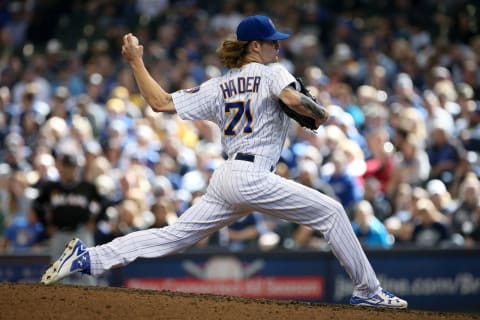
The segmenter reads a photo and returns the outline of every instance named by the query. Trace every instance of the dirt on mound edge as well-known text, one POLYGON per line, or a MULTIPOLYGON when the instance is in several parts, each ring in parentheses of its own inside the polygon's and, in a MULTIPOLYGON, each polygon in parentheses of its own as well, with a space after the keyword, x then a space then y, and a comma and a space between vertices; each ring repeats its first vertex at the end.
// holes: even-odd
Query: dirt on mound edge
POLYGON ((215 320, 244 319, 279 320, 284 319, 293 320, 306 319, 310 320, 337 319, 356 319, 360 320, 385 319, 391 320, 412 319, 440 320, 445 319, 459 320, 468 319, 480 319, 480 315, 476 314, 439 313, 409 310, 390 310, 354 307, 347 305, 342 305, 240 298, 236 297, 179 293, 173 292, 104 287, 58 285, 46 286, 38 284, 0 283, 0 319, 67 319, 71 320, 78 319, 188 319, 215 320))

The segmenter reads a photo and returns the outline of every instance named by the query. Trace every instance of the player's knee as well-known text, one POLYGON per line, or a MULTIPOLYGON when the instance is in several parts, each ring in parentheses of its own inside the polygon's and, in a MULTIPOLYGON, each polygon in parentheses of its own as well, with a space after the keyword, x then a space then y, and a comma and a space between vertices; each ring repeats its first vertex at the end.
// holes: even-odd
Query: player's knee
POLYGON ((346 212, 344 208, 340 202, 332 199, 331 204, 330 202, 331 209, 333 213, 342 215, 346 215, 346 212))

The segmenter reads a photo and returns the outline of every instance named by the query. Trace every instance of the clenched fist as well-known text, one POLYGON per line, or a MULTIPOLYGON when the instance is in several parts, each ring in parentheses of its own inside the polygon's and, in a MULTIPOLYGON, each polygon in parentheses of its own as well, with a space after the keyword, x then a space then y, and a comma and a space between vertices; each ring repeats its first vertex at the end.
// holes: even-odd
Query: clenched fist
POLYGON ((138 38, 133 35, 129 33, 123 36, 122 56, 129 62, 139 58, 142 58, 143 54, 143 46, 139 44, 138 38))

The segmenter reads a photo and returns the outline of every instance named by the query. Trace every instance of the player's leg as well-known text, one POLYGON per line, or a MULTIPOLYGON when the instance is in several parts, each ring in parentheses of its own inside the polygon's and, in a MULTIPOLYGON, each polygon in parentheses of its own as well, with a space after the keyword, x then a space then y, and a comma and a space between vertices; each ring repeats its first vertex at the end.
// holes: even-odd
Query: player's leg
POLYGON ((229 162, 214 174, 228 174, 230 179, 221 180, 218 184, 214 184, 214 188, 221 188, 225 200, 234 205, 248 205, 252 211, 258 211, 300 224, 309 226, 321 232, 329 243, 334 253, 352 279, 355 287, 354 294, 367 295, 375 291, 380 286, 377 278, 352 228, 349 220, 341 204, 317 191, 295 182, 281 177, 265 170, 258 169, 257 165, 246 161, 229 162))
MULTIPOLYGON (((290 180, 285 179, 273 174, 268 174, 261 176, 249 175, 247 184, 254 189, 243 193, 238 197, 247 197, 254 210, 269 214, 287 220, 300 224, 309 226, 316 230, 320 231, 328 242, 334 254, 352 279, 354 286, 353 295, 357 297, 371 297, 378 294, 389 294, 381 291, 380 285, 375 273, 352 229, 350 221, 344 209, 339 202, 315 190, 290 180)), ((406 307, 406 303, 400 303, 398 307, 406 307)))
POLYGON ((113 267, 125 265, 140 257, 145 258, 151 258, 164 256, 180 252, 200 241, 214 232, 240 218, 242 214, 237 213, 229 206, 220 202, 211 202, 204 197, 198 202, 187 210, 171 225, 161 228, 150 229, 134 232, 118 238, 106 244, 88 249, 91 259, 91 271, 92 275, 99 275, 113 267))
POLYGON ((235 211, 232 207, 220 201, 216 201, 207 194, 201 200, 182 214, 172 225, 162 228, 154 228, 135 232, 119 237, 108 243, 87 249, 79 239, 75 239, 70 242, 61 257, 47 270, 42 278, 42 283, 47 284, 53 283, 73 273, 81 272, 97 276, 114 267, 125 265, 140 257, 147 258, 159 257, 182 251, 221 228, 240 218, 244 214, 235 211))

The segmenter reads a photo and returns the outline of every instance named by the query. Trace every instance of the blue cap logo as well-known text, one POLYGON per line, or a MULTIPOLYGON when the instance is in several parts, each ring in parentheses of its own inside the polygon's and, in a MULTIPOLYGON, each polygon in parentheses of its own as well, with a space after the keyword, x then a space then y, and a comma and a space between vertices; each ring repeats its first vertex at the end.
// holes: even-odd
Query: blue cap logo
POLYGON ((243 41, 264 40, 280 40, 288 38, 290 35, 285 33, 279 32, 276 29, 271 19, 265 16, 257 15, 253 15, 255 16, 250 16, 241 21, 237 28, 236 35, 237 33, 237 40, 243 41))

